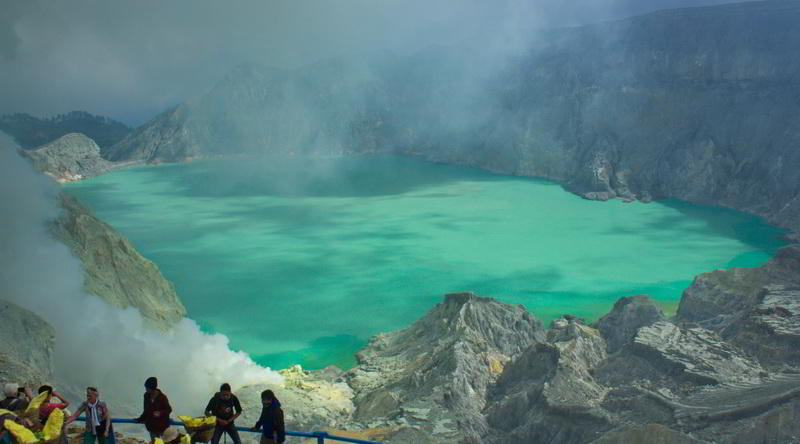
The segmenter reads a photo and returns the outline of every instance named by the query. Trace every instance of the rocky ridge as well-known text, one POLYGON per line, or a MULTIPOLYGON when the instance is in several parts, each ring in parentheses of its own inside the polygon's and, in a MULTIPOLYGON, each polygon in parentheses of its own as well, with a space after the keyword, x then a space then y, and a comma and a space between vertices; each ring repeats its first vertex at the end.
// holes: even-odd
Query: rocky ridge
MULTIPOLYGON (((700 297, 701 290, 686 289, 680 316, 668 320, 649 297, 642 295, 620 299, 610 313, 591 326, 572 316, 563 316, 546 329, 524 309, 467 293, 449 295, 419 321, 401 331, 376 335, 359 355, 359 366, 347 371, 304 372, 295 368, 298 379, 340 384, 335 403, 323 402, 322 406, 345 405, 334 414, 301 402, 299 409, 318 413, 312 421, 293 419, 293 427, 328 425, 333 429, 349 430, 359 437, 393 443, 517 443, 522 442, 595 443, 690 443, 799 442, 800 428, 795 421, 800 407, 800 367, 790 359, 778 365, 774 354, 755 354, 737 337, 704 327, 703 311, 690 312, 688 299, 700 297), (685 322, 690 313, 697 321, 685 322)), ((775 260, 750 272, 785 275, 798 246, 789 246, 780 251, 775 260)), ((783 306, 792 295, 783 294, 755 302, 750 309, 756 316, 781 316, 783 306), (770 303, 773 310, 766 312, 759 306, 770 303)), ((748 340, 784 345, 785 323, 782 328, 758 330, 762 336, 748 340)), ((726 326, 748 326, 749 316, 741 316, 726 326)), ((742 268, 711 273, 734 275, 743 273, 742 268)), ((312 393, 318 391, 313 384, 302 389, 312 393)), ((285 403, 287 411, 293 409, 292 403, 285 403)))
POLYGON ((20 150, 20 154, 29 159, 35 169, 46 174, 60 183, 78 180, 103 174, 114 169, 114 165, 100 156, 100 149, 94 141, 82 134, 76 133, 70 133, 40 147, 29 150, 20 150))
POLYGON ((478 439, 488 428, 480 411, 485 407, 487 390, 501 374, 509 361, 532 344, 544 341, 544 331, 538 321, 520 306, 511 306, 467 293, 447 295, 444 301, 407 329, 373 337, 367 347, 358 354, 359 366, 345 373, 344 378, 354 390, 356 409, 353 419, 370 427, 394 427, 399 431, 397 441, 432 442, 456 442, 460 439, 478 439))
POLYGON ((390 152, 422 156, 433 161, 468 165, 502 173, 548 178, 589 199, 677 199, 744 210, 796 231, 800 228, 800 167, 797 94, 800 59, 794 49, 800 42, 800 0, 776 0, 664 11, 608 23, 541 32, 526 52, 504 58, 491 70, 472 79, 476 60, 488 55, 462 48, 435 48, 407 57, 378 56, 365 60, 336 59, 288 72, 249 64, 236 68, 206 95, 164 112, 107 150, 110 160, 173 161, 206 156, 252 154, 334 154, 390 152))
POLYGON ((59 202, 65 213, 51 225, 51 232, 67 246, 81 262, 86 277, 84 287, 87 292, 97 296, 116 307, 137 307, 145 319, 157 328, 165 330, 185 316, 186 312, 171 283, 165 279, 155 264, 141 255, 128 240, 123 237, 107 224, 97 219, 90 210, 73 197, 62 193, 59 202))

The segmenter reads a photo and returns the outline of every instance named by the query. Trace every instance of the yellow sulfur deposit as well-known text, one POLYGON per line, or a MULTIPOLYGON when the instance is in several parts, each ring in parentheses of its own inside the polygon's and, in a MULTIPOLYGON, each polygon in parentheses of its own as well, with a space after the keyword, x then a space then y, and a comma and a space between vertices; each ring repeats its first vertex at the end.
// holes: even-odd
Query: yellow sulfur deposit
POLYGON ((216 425, 216 416, 200 417, 182 416, 178 416, 178 419, 182 421, 186 427, 193 428, 202 428, 216 425))
POLYGON ((25 411, 25 415, 33 412, 38 411, 41 405, 48 396, 48 392, 43 392, 34 397, 30 402, 28 406, 25 411))
POLYGON ((45 424, 42 431, 43 439, 47 441, 54 439, 61 435, 62 427, 64 423, 64 414, 63 410, 59 409, 54 409, 49 415, 45 424))
POLYGON ((39 441, 33 432, 24 426, 16 423, 16 422, 6 419, 3 424, 5 429, 10 432, 17 444, 33 444, 39 441))

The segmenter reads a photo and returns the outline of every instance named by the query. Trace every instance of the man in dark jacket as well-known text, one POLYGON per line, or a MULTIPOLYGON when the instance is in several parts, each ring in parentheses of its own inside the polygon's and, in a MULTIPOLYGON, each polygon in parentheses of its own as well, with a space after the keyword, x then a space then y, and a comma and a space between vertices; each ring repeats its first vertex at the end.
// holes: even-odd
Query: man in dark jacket
POLYGON ((284 415, 279 402, 271 390, 266 390, 261 393, 261 398, 263 407, 261 415, 258 421, 252 430, 256 431, 261 427, 263 427, 260 444, 270 444, 283 443, 285 440, 284 415))
POLYGON ((229 383, 223 383, 219 391, 211 398, 206 407, 205 412, 206 416, 216 415, 216 426, 211 440, 211 444, 218 444, 223 432, 227 432, 235 444, 242 444, 238 432, 235 427, 234 421, 242 412, 242 408, 237 397, 231 393, 231 389, 229 383))
POLYGON ((158 383, 156 377, 149 377, 145 383, 146 391, 144 395, 143 412, 135 421, 140 422, 144 422, 151 438, 151 443, 155 443, 155 438, 161 438, 164 432, 169 426, 170 421, 169 416, 172 410, 167 397, 158 388, 158 383))

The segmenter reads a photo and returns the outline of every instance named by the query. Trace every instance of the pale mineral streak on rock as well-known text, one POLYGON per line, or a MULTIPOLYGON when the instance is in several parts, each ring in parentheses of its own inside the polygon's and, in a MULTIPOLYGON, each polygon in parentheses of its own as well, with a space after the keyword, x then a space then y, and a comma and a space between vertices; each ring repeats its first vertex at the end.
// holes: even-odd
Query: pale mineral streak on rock
POLYGON ((701 328, 683 328, 669 322, 662 321, 639 329, 633 343, 634 352, 644 356, 664 360, 664 364, 701 384, 727 384, 759 382, 765 372, 759 363, 749 358, 739 349, 726 343, 714 332, 701 328))

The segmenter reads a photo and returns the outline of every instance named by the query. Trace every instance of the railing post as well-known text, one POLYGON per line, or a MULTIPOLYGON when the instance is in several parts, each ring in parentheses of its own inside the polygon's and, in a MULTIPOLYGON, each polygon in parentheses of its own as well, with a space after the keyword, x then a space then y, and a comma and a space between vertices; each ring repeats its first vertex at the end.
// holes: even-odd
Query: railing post
POLYGON ((317 444, 324 444, 325 440, 325 438, 329 435, 327 432, 323 431, 316 431, 311 433, 317 437, 317 444))

